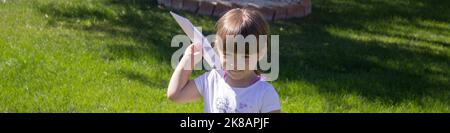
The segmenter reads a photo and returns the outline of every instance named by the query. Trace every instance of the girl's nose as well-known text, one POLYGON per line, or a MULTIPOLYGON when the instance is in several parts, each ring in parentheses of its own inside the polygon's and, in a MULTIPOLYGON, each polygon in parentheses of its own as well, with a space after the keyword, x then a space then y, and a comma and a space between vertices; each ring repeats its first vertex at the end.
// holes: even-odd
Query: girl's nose
POLYGON ((226 63, 226 69, 229 70, 236 69, 236 65, 235 67, 234 63, 226 63))

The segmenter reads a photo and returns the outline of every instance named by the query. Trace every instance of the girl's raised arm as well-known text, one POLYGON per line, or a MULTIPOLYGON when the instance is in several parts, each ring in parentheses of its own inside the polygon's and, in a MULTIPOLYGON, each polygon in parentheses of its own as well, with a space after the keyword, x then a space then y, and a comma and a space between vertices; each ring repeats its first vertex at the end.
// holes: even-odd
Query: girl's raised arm
POLYGON ((168 85, 167 96, 170 100, 175 102, 178 103, 187 103, 196 100, 201 97, 200 93, 199 93, 194 81, 193 80, 189 80, 189 78, 196 63, 197 64, 201 59, 201 53, 202 51, 200 47, 194 44, 191 44, 186 50, 183 56, 173 74, 168 85))

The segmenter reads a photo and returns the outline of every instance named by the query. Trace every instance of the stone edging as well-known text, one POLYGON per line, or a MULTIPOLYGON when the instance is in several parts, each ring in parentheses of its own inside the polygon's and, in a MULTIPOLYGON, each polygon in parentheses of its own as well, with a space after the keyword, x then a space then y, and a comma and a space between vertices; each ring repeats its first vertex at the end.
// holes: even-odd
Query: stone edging
POLYGON ((184 10, 192 12, 196 14, 203 15, 218 17, 222 16, 225 12, 231 9, 236 8, 241 8, 243 7, 255 9, 262 13, 266 20, 270 21, 284 19, 308 16, 311 12, 311 0, 284 0, 287 2, 271 2, 267 1, 261 2, 255 2, 258 0, 248 0, 249 2, 240 2, 236 0, 175 0, 158 0, 158 4, 170 9, 175 10, 184 10))

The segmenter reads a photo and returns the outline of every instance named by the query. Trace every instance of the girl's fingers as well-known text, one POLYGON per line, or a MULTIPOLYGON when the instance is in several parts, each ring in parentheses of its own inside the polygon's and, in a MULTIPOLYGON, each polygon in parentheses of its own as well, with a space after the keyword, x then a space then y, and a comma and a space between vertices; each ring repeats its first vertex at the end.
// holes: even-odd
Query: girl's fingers
POLYGON ((197 63, 201 60, 202 54, 201 53, 201 49, 199 45, 194 44, 193 48, 194 47, 193 55, 195 63, 197 63))
POLYGON ((193 69, 195 66, 195 64, 199 63, 201 60, 202 59, 201 46, 194 43, 190 45, 186 48, 185 55, 190 55, 185 57, 186 58, 189 60, 184 69, 187 70, 193 70, 193 69))
POLYGON ((195 44, 191 44, 193 45, 193 50, 195 52, 193 53, 198 52, 201 50, 201 46, 199 44, 193 43, 195 44))

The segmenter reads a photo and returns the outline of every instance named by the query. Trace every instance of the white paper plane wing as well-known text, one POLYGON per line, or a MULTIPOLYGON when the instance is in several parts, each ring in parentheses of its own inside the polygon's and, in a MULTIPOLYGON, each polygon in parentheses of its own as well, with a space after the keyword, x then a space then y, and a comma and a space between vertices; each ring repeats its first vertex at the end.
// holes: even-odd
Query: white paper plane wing
POLYGON ((197 28, 195 28, 193 24, 187 19, 186 18, 172 12, 169 13, 174 17, 174 18, 180 26, 190 39, 191 41, 202 46, 203 50, 203 58, 206 60, 210 67, 217 69, 221 69, 220 61, 219 57, 212 47, 208 40, 207 40, 197 28))

